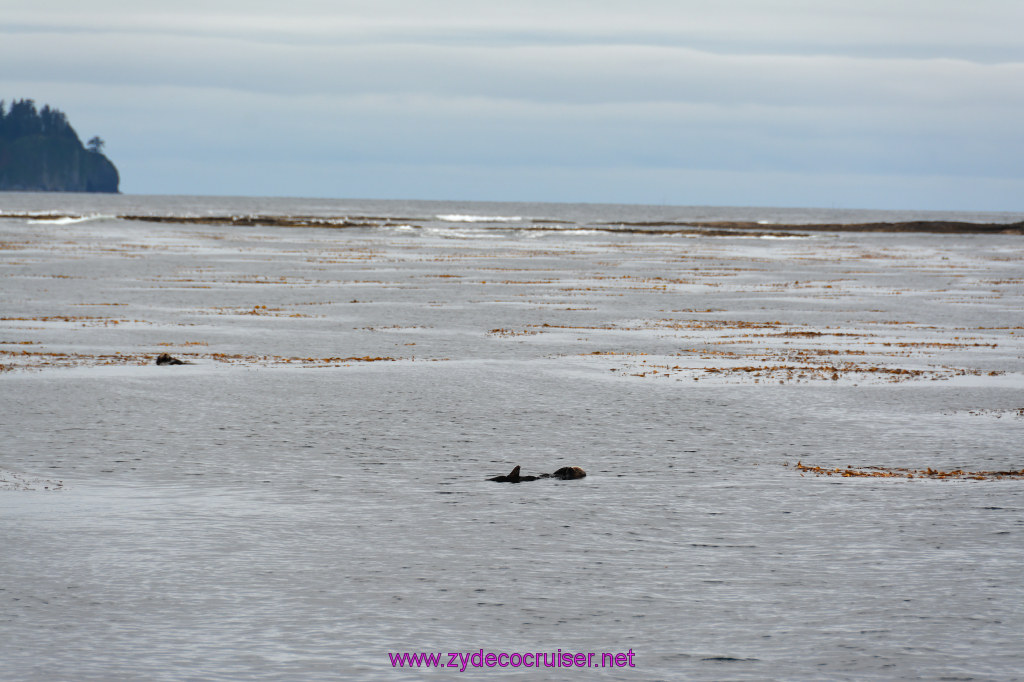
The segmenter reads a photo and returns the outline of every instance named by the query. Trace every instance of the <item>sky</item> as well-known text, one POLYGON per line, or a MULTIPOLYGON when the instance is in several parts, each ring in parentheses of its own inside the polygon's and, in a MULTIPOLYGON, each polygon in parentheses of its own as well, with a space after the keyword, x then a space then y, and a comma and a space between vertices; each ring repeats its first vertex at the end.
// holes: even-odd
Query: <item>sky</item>
POLYGON ((99 134, 121 174, 123 193, 859 208, 1024 211, 1024 3, 1019 0, 367 0, 178 0, 166 4, 134 0, 4 0, 0 13, 0 99, 35 99, 65 112, 83 141, 99 134))

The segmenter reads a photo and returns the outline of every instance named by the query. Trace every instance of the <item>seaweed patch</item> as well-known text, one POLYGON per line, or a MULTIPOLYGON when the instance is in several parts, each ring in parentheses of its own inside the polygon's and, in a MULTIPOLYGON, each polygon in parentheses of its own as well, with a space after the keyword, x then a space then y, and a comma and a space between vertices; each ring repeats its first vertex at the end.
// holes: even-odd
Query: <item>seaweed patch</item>
POLYGON ((817 476, 854 478, 855 477, 878 478, 978 480, 1000 480, 1005 479, 1024 480, 1024 469, 1000 471, 970 471, 962 469, 943 470, 930 468, 922 469, 915 469, 895 467, 873 467, 855 468, 848 466, 844 468, 828 468, 811 465, 805 465, 798 461, 793 467, 801 472, 801 476, 807 473, 817 476))

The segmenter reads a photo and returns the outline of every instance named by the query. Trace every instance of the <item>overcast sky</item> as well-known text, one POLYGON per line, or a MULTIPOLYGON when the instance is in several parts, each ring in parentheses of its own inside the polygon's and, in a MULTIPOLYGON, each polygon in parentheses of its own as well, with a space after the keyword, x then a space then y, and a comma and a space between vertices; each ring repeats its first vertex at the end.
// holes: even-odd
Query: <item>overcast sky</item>
POLYGON ((291 0, 178 0, 161 3, 120 0, 4 0, 0 15, 0 99, 30 98, 65 111, 83 140, 99 134, 121 174, 123 193, 442 199, 1024 211, 1024 0, 361 0, 291 0))

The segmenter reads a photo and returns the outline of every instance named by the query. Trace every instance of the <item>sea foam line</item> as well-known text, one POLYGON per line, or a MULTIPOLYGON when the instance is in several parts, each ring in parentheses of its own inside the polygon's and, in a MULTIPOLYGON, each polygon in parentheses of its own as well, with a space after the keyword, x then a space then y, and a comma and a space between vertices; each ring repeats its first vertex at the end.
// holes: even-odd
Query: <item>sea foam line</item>
POLYGON ((436 219, 448 222, 467 222, 471 223, 482 222, 520 222, 524 219, 519 216, 489 216, 458 214, 436 215, 436 219))
POLYGON ((95 214, 87 216, 64 216, 53 218, 39 218, 27 220, 28 224, 63 225, 67 225, 74 224, 96 220, 113 219, 117 217, 105 215, 95 214))

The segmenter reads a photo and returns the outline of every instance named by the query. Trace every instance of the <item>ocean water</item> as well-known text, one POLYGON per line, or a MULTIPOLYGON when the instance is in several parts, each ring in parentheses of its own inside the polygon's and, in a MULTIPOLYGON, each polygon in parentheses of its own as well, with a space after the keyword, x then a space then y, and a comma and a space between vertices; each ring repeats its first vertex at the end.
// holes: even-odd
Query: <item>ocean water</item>
POLYGON ((748 220, 770 224, 926 219, 1011 222, 1020 215, 892 213, 836 210, 2 194, 0 215, 0 680, 591 679, 622 680, 1021 679, 1024 668, 1024 479, 987 473, 1024 469, 1024 242, 1020 236, 823 233, 706 234, 621 231, 622 223, 748 220), (632 653, 633 666, 574 669, 541 667, 394 668, 389 653, 480 653, 632 653), (587 478, 503 484, 486 481, 517 466, 529 475, 580 465, 587 478), (206 224, 202 219, 235 216, 318 217, 316 227, 206 224), (875 473, 894 476, 820 476, 802 466, 875 473), (155 366, 161 352, 191 364, 155 366), (970 472, 938 479, 926 470, 970 472), (154 223, 122 216, 172 218, 154 223))

